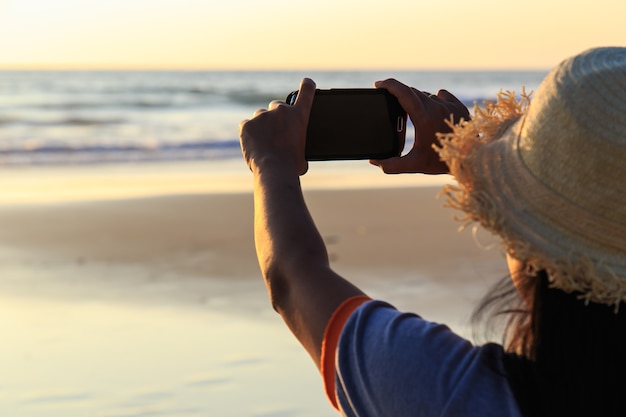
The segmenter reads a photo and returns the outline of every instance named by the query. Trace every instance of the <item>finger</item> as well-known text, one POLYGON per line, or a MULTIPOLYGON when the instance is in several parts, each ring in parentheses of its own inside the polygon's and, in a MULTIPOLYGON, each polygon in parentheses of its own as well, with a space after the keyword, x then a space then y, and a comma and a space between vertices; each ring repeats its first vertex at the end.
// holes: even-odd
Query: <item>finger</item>
POLYGON ((257 109, 253 115, 253 117, 257 117, 261 114, 267 112, 267 109, 258 109, 258 111, 257 109))
POLYGON ((464 103, 460 101, 457 97, 446 90, 439 90, 438 95, 440 97, 448 103, 449 103, 448 108, 453 110, 454 119, 454 123, 458 123, 460 120, 464 120, 468 121, 472 119, 471 118, 469 110, 464 103))
POLYGON ((308 114, 312 105, 315 93, 316 85, 314 81, 308 78, 304 78, 301 82, 299 91, 295 101, 294 106, 301 108, 308 114))
POLYGON ((448 101, 463 105, 463 103, 455 96, 446 90, 442 89, 438 91, 437 96, 442 99, 448 101))
POLYGON ((299 170, 299 174, 300 176, 305 175, 308 171, 308 161, 304 160, 304 162, 300 168, 299 170))
POLYGON ((377 166, 382 169, 384 173, 389 174, 398 174, 402 173, 415 172, 411 164, 410 158, 406 156, 401 157, 394 157, 382 160, 370 160, 370 164, 377 166))
POLYGON ((286 104, 282 101, 278 100, 274 100, 270 102, 268 106, 268 110, 272 110, 280 106, 281 105, 286 104))
POLYGON ((377 81, 374 85, 378 88, 384 88, 397 98, 400 104, 403 108, 406 111, 411 115, 421 114, 420 112, 424 111, 424 106, 423 101, 427 96, 421 92, 406 85, 394 79, 388 79, 383 81, 377 81))
POLYGON ((388 85, 394 82, 396 82, 398 81, 392 78, 388 78, 388 79, 376 81, 375 82, 374 84, 376 88, 383 88, 388 89, 388 85))
POLYGON ((239 125, 239 131, 241 137, 241 132, 243 131, 244 127, 249 120, 250 119, 246 119, 242 121, 241 121, 239 125))

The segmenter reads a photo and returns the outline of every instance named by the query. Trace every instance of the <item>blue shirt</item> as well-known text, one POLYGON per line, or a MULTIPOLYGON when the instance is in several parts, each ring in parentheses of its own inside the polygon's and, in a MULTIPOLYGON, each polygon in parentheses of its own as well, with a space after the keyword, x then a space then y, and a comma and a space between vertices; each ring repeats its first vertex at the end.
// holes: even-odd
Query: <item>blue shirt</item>
POLYGON ((453 417, 470 416, 491 417, 522 417, 506 377, 503 363, 504 351, 500 345, 488 344, 478 347, 451 331, 447 326, 426 321, 414 314, 402 313, 386 303, 379 301, 370 301, 359 307, 346 322, 340 337, 337 351, 335 372, 336 394, 342 413, 347 416, 388 416, 453 417))

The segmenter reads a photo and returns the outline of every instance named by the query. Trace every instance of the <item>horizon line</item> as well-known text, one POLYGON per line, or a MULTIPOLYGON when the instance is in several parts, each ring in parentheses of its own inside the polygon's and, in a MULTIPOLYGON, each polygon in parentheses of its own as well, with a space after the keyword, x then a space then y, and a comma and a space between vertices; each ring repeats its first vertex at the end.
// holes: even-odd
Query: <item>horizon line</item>
POLYGON ((183 72, 202 71, 245 72, 304 72, 308 71, 315 72, 383 72, 395 71, 408 72, 473 72, 506 71, 517 71, 538 72, 549 71, 549 68, 535 67, 467 67, 463 68, 457 67, 389 67, 385 68, 373 67, 292 67, 252 67, 248 68, 236 67, 185 66, 168 67, 150 66, 84 65, 46 65, 30 64, 26 65, 16 64, 0 65, 0 71, 123 71, 179 71, 183 72))

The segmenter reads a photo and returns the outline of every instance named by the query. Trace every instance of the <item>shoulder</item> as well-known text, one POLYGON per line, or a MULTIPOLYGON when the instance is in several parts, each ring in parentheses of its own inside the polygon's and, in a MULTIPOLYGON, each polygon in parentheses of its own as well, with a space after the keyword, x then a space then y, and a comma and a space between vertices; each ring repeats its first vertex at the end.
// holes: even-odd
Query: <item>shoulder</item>
POLYGON ((338 400, 347 415, 415 415, 417 409, 424 416, 466 415, 501 416, 518 416, 517 407, 506 377, 503 364, 504 351, 501 346, 494 344, 475 346, 469 341, 456 334, 445 325, 427 321, 415 314, 400 312, 390 305, 380 301, 372 301, 364 304, 354 312, 344 327, 339 343, 336 360, 336 392, 338 400))

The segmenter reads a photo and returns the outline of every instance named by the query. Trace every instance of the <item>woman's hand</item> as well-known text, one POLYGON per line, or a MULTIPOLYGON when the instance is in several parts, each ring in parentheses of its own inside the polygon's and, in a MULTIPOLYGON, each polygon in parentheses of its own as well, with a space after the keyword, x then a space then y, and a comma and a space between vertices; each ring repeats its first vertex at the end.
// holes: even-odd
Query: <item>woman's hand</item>
POLYGON ((434 96, 403 84, 393 79, 384 80, 375 83, 375 87, 386 89, 397 98, 399 102, 407 112, 415 128, 415 141, 413 147, 406 155, 382 160, 370 160, 372 164, 378 166, 386 173, 392 174, 403 173, 414 173, 437 174, 449 173, 448 167, 439 157, 432 145, 437 143, 437 133, 446 133, 451 130, 447 123, 452 115, 453 123, 458 123, 461 119, 470 120, 468 109, 453 95, 445 90, 441 90, 434 96))
POLYGON ((276 164, 282 164, 293 167, 300 176, 307 172, 308 166, 305 156, 306 131, 316 86, 312 80, 303 78, 295 104, 291 106, 281 101, 274 101, 270 103, 268 109, 261 109, 256 111, 252 119, 243 121, 240 125, 240 142, 244 158, 248 166, 253 172, 267 163, 276 164))

